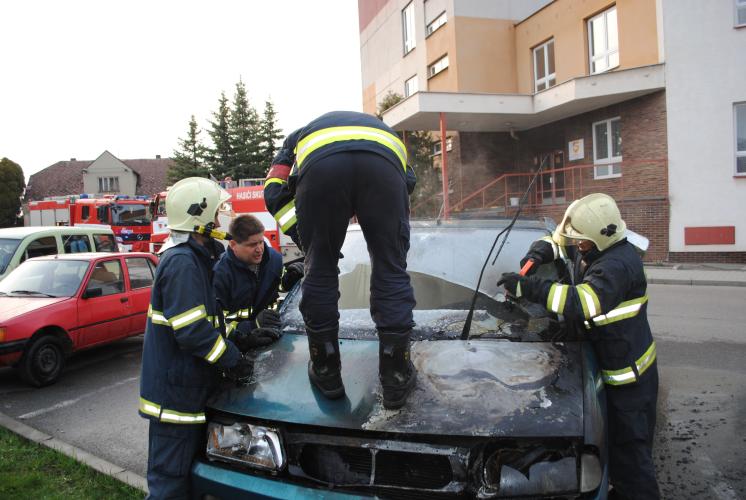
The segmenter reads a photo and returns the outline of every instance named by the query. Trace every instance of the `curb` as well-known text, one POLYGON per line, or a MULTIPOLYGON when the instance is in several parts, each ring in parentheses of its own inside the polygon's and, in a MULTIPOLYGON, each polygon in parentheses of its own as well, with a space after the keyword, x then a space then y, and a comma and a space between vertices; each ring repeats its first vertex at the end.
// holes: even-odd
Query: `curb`
POLYGON ((741 287, 746 287, 746 282, 742 281, 707 280, 691 279, 654 278, 647 278, 647 284, 681 285, 702 286, 718 286, 741 287))
POLYGON ((60 452, 75 460, 84 464, 99 472, 103 473, 140 490, 147 494, 148 490, 146 479, 133 472, 97 457, 81 449, 68 444, 24 424, 0 412, 0 425, 24 438, 60 452))

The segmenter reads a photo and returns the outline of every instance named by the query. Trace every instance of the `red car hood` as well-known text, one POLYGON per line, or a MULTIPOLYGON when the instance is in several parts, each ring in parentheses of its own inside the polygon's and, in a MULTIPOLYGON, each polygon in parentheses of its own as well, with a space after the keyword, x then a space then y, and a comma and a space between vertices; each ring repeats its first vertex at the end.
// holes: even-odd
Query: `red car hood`
POLYGON ((0 297, 0 324, 3 324, 23 314, 33 312, 42 308, 50 306, 71 299, 71 297, 56 297, 52 298, 40 297, 0 297))

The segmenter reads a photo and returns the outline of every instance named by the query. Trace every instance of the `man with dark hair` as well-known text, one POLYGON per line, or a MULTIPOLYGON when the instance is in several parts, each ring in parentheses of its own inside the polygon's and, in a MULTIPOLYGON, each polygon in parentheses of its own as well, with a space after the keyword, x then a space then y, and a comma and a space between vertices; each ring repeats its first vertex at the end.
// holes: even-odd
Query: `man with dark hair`
POLYGON ((269 307, 276 301, 281 283, 286 284, 282 278, 282 255, 265 243, 263 223, 253 215, 244 214, 237 217, 230 223, 229 232, 232 237, 227 250, 214 266, 214 290, 224 312, 228 335, 242 352, 255 347, 266 346, 277 340, 280 335, 280 315, 269 307))

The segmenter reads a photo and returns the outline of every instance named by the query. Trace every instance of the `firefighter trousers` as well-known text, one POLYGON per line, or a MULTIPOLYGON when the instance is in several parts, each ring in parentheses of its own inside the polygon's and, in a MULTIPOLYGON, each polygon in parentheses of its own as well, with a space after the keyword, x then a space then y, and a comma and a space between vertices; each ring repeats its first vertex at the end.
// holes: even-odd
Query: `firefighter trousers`
POLYGON ((300 307, 307 327, 316 330, 337 329, 339 317, 338 306, 339 295, 338 260, 350 218, 356 216, 366 241, 372 265, 370 284, 370 310, 373 321, 380 330, 405 331, 414 326, 412 313, 415 303, 414 295, 406 269, 406 258, 409 247, 409 200, 403 168, 378 154, 366 151, 346 151, 332 154, 302 167, 297 185, 296 204, 298 234, 305 253, 305 270, 300 307))
POLYGON ((652 448, 656 418, 656 407, 658 387, 658 379, 657 364, 652 364, 637 383, 619 386, 606 385, 607 410, 608 416, 610 481, 614 489, 614 498, 641 500, 661 498, 656 478, 652 454, 652 448))
POLYGON ((171 499, 187 499, 191 498, 190 475, 193 460, 205 449, 205 425, 179 424, 171 424, 150 420, 149 425, 149 441, 147 477, 149 492, 146 500, 171 499))

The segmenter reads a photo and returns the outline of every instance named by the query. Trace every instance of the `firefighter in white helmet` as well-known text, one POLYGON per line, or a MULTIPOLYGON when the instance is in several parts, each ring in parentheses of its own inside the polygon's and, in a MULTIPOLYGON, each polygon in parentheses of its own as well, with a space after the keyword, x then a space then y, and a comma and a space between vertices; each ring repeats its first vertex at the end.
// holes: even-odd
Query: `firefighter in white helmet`
POLYGON ((535 275, 523 276, 517 273, 504 273, 498 285, 502 284, 510 294, 544 305, 549 310, 565 317, 569 327, 580 331, 581 336, 590 340, 597 356, 606 390, 608 424, 610 479, 613 489, 610 498, 655 499, 660 497, 652 457, 658 386, 655 345, 647 318, 646 280, 642 262, 635 248, 625 238, 626 225, 614 200, 606 194, 594 193, 577 200, 570 205, 552 237, 539 240, 533 244, 521 263, 522 267, 529 259, 534 261, 533 271, 540 265, 562 257, 572 260, 573 284, 549 281, 535 275))
POLYGON ((205 425, 204 409, 207 398, 217 387, 221 371, 230 379, 240 381, 248 379, 252 372, 252 361, 243 356, 231 341, 225 339, 220 329, 222 322, 211 282, 213 261, 210 249, 213 243, 209 235, 219 226, 217 215, 220 207, 231 196, 214 182, 206 179, 193 177, 178 181, 169 192, 166 205, 171 233, 156 271, 146 326, 141 372, 139 414, 150 420, 149 436, 148 473, 149 498, 188 498, 191 462, 204 447, 205 425))

